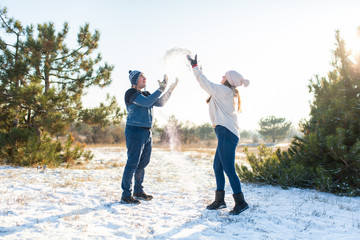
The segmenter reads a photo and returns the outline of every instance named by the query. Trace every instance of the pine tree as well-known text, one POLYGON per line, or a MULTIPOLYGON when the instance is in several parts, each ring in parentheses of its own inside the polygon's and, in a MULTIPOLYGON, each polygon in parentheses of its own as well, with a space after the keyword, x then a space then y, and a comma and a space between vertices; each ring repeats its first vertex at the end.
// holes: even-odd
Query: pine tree
POLYGON ((344 39, 342 40, 337 30, 336 35, 337 48, 334 52, 334 59, 332 63, 334 69, 328 73, 328 77, 316 78, 312 80, 309 86, 309 90, 314 94, 314 99, 311 105, 310 119, 302 123, 302 130, 304 137, 296 137, 293 142, 289 152, 295 161, 302 162, 311 174, 313 179, 313 185, 317 188, 325 191, 356 195, 360 195, 360 94, 360 62, 355 63, 350 60, 350 53, 346 51, 344 39))
POLYGON ((294 137, 289 149, 282 152, 278 149, 275 153, 261 145, 258 156, 246 151, 248 161, 251 166, 251 171, 246 166, 236 167, 241 180, 279 185, 283 187, 298 187, 315 188, 319 190, 343 195, 360 196, 360 66, 360 55, 355 57, 356 61, 351 61, 350 52, 346 52, 345 43, 341 38, 338 30, 336 36, 337 49, 334 51, 333 70, 329 72, 327 77, 316 77, 309 83, 309 90, 315 95, 311 106, 310 119, 301 123, 302 137, 294 137))
POLYGON ((278 118, 274 116, 269 116, 265 118, 261 118, 259 122, 260 129, 258 132, 263 136, 266 138, 271 138, 274 143, 277 139, 281 139, 285 137, 290 129, 291 125, 291 122, 285 122, 285 118, 278 118))
MULTIPOLYGON (((96 54, 101 33, 97 30, 91 33, 89 23, 81 27, 77 36, 77 47, 71 49, 67 46, 65 41, 70 27, 65 23, 61 32, 56 32, 53 22, 38 24, 36 28, 32 25, 25 27, 18 21, 8 17, 6 8, 0 9, 1 30, 7 34, 6 38, 0 40, 0 155, 8 159, 14 158, 21 146, 26 145, 28 141, 38 141, 38 145, 46 138, 64 134, 74 120, 79 120, 83 116, 90 116, 85 114, 82 107, 81 98, 87 87, 94 86, 105 87, 111 83, 111 74, 113 66, 102 62, 101 53, 96 54)), ((120 117, 121 111, 112 102, 111 113, 120 117)), ((107 116, 102 115, 105 119, 107 116)))

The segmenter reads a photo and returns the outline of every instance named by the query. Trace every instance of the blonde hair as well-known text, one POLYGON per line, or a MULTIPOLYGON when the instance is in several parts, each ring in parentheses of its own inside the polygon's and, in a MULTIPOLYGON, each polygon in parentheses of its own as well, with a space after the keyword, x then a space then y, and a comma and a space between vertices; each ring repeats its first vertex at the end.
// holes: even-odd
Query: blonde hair
MULTIPOLYGON (((224 84, 226 86, 230 88, 234 91, 234 99, 233 103, 235 106, 235 97, 237 97, 238 103, 238 107, 237 112, 240 113, 242 112, 241 107, 241 100, 240 95, 237 89, 233 86, 226 80, 224 84)), ((209 103, 211 99, 212 95, 210 95, 208 99, 206 101, 209 105, 209 103)))

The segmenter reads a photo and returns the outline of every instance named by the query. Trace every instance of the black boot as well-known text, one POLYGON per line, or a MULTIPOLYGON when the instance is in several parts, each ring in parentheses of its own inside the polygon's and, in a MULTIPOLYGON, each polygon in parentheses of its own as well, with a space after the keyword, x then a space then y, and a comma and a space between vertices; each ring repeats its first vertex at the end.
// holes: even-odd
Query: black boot
POLYGON ((224 208, 226 208, 226 204, 224 200, 225 192, 226 191, 215 191, 215 201, 211 204, 206 207, 207 209, 212 210, 224 208))
POLYGON ((249 207, 245 200, 244 201, 244 196, 242 192, 241 192, 237 194, 233 194, 234 200, 235 200, 235 204, 234 209, 230 211, 230 215, 236 215, 244 211, 249 208, 249 207))

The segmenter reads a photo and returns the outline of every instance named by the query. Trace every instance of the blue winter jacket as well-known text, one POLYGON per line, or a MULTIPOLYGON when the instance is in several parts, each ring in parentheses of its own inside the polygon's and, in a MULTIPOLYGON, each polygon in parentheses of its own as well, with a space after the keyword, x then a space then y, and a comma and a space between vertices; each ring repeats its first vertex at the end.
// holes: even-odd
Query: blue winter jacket
POLYGON ((151 128, 153 124, 153 106, 162 107, 167 101, 171 95, 170 91, 166 92, 162 97, 159 96, 163 93, 159 90, 156 90, 152 95, 147 91, 141 91, 134 88, 129 88, 125 94, 125 102, 127 110, 127 119, 126 124, 132 126, 151 128))

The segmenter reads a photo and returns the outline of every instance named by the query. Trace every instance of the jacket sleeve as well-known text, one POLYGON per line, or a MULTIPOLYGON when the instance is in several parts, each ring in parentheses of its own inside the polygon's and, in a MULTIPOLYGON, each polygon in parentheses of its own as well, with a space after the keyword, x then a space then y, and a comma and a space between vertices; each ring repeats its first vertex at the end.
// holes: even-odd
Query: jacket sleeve
POLYGON ((148 96, 147 97, 142 95, 143 94, 138 94, 134 100, 133 103, 142 107, 150 107, 154 105, 154 104, 158 99, 162 92, 160 90, 156 90, 154 93, 148 96))
POLYGON ((216 91, 216 90, 219 86, 219 84, 215 84, 215 83, 209 81, 206 77, 197 66, 193 68, 193 71, 196 78, 199 83, 201 88, 202 88, 208 93, 211 95, 215 95, 216 91))

